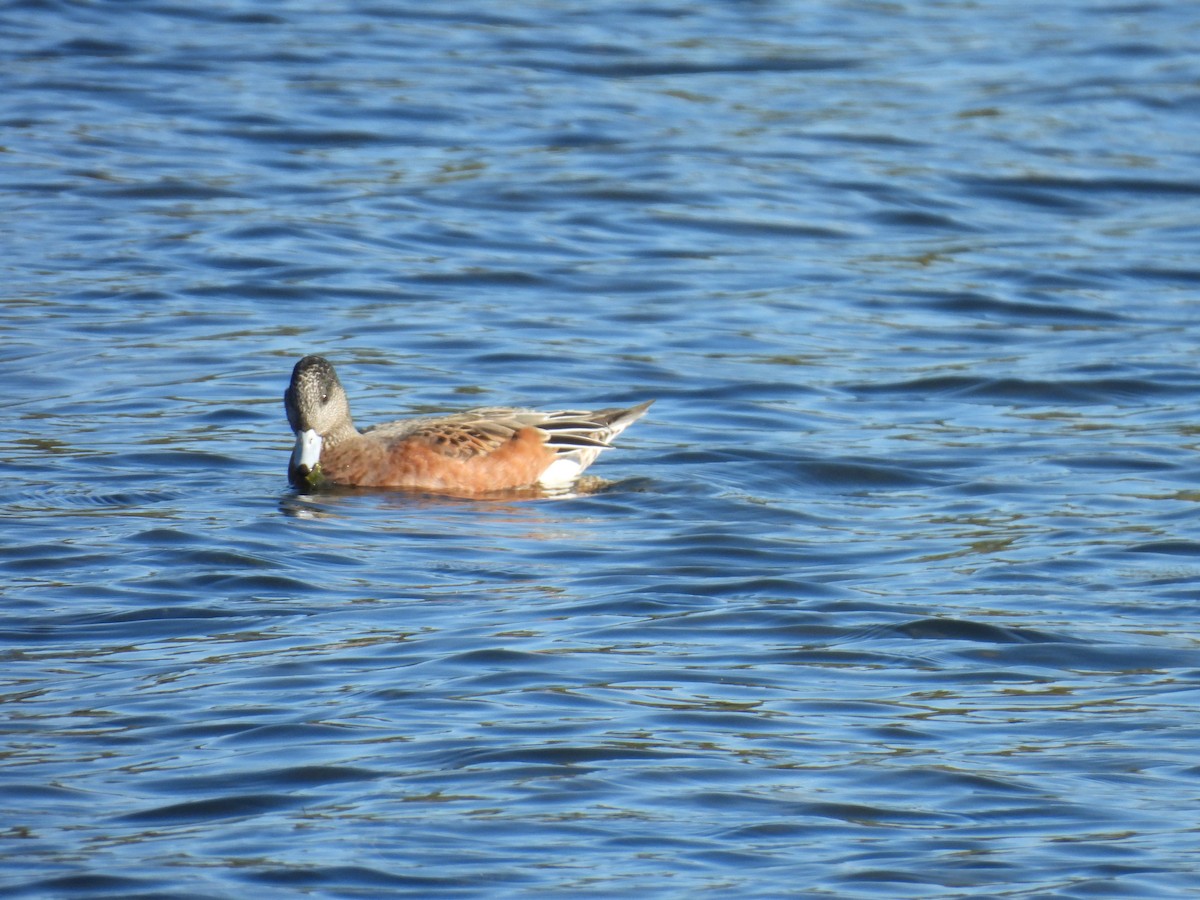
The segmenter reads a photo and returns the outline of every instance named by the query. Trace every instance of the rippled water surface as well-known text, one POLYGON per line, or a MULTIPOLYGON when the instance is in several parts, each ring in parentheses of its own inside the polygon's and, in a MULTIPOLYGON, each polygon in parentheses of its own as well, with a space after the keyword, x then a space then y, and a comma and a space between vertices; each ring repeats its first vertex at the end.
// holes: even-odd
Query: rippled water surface
POLYGON ((13 897, 443 896, 1193 898, 1200 889, 1200 506, 1198 319, 1200 13, 1195 4, 767 2, 313 3, 19 0, 0 6, 1 295, 0 676, 0 892, 13 897), (605 489, 562 499, 459 499, 367 490, 298 495, 284 478, 290 439, 279 400, 294 360, 315 351, 336 362, 361 423, 427 410, 505 404, 563 407, 658 402, 593 469, 605 489))

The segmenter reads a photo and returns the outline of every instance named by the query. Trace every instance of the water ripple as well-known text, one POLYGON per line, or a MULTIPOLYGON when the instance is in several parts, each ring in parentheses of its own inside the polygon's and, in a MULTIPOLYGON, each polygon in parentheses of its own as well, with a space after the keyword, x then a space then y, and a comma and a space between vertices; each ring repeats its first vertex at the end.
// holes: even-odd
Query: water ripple
POLYGON ((7 415, 0 522, 3 795, 10 799, 0 891, 14 896, 531 895, 949 897, 1192 897, 1194 885, 1197 516, 1195 313, 1195 13, 1189 5, 614 5, 356 4, 92 4, 19 0, 1 12, 8 64, 0 69, 6 196, 0 366, 7 415), (579 406, 658 401, 600 462, 586 491, 465 498, 355 489, 299 494, 285 480, 291 439, 279 399, 292 363, 312 351, 337 361, 359 422, 477 405, 579 406))

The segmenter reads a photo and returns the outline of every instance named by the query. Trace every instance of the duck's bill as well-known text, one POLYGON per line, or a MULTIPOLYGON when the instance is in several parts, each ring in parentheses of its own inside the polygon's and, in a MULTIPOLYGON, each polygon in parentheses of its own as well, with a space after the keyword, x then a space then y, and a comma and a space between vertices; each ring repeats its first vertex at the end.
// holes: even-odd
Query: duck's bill
POLYGON ((294 480, 310 484, 314 484, 321 479, 320 457, 322 446, 322 438, 314 431, 310 429, 296 432, 296 442, 292 452, 290 468, 294 480))

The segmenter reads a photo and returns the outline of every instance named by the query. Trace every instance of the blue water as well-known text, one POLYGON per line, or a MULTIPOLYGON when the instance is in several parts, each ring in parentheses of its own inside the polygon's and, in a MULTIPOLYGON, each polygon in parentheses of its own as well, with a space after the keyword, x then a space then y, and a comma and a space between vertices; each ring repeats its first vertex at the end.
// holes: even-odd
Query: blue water
POLYGON ((14 897, 415 897, 1194 898, 1200 891, 1200 634, 1199 217, 1200 8, 1193 4, 688 2, 483 4, 23 0, 0 6, 0 380, 6 429, 0 439, 0 893, 14 897), (606 488, 566 499, 467 500, 364 490, 298 495, 285 480, 291 442, 280 400, 293 362, 319 352, 337 364, 361 425, 411 413, 486 405, 656 405, 592 469, 606 488))

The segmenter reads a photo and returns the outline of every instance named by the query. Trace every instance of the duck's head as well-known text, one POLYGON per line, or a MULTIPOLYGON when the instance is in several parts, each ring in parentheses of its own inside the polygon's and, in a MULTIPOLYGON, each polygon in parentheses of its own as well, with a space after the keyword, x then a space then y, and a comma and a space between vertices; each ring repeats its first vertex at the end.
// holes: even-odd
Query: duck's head
POLYGON ((327 443, 335 443, 354 431, 347 395, 332 365, 323 357, 312 355, 303 358, 294 367, 289 386, 284 395, 285 410, 296 440, 289 465, 289 477, 295 485, 310 485, 321 479, 320 460, 322 447, 327 443))

